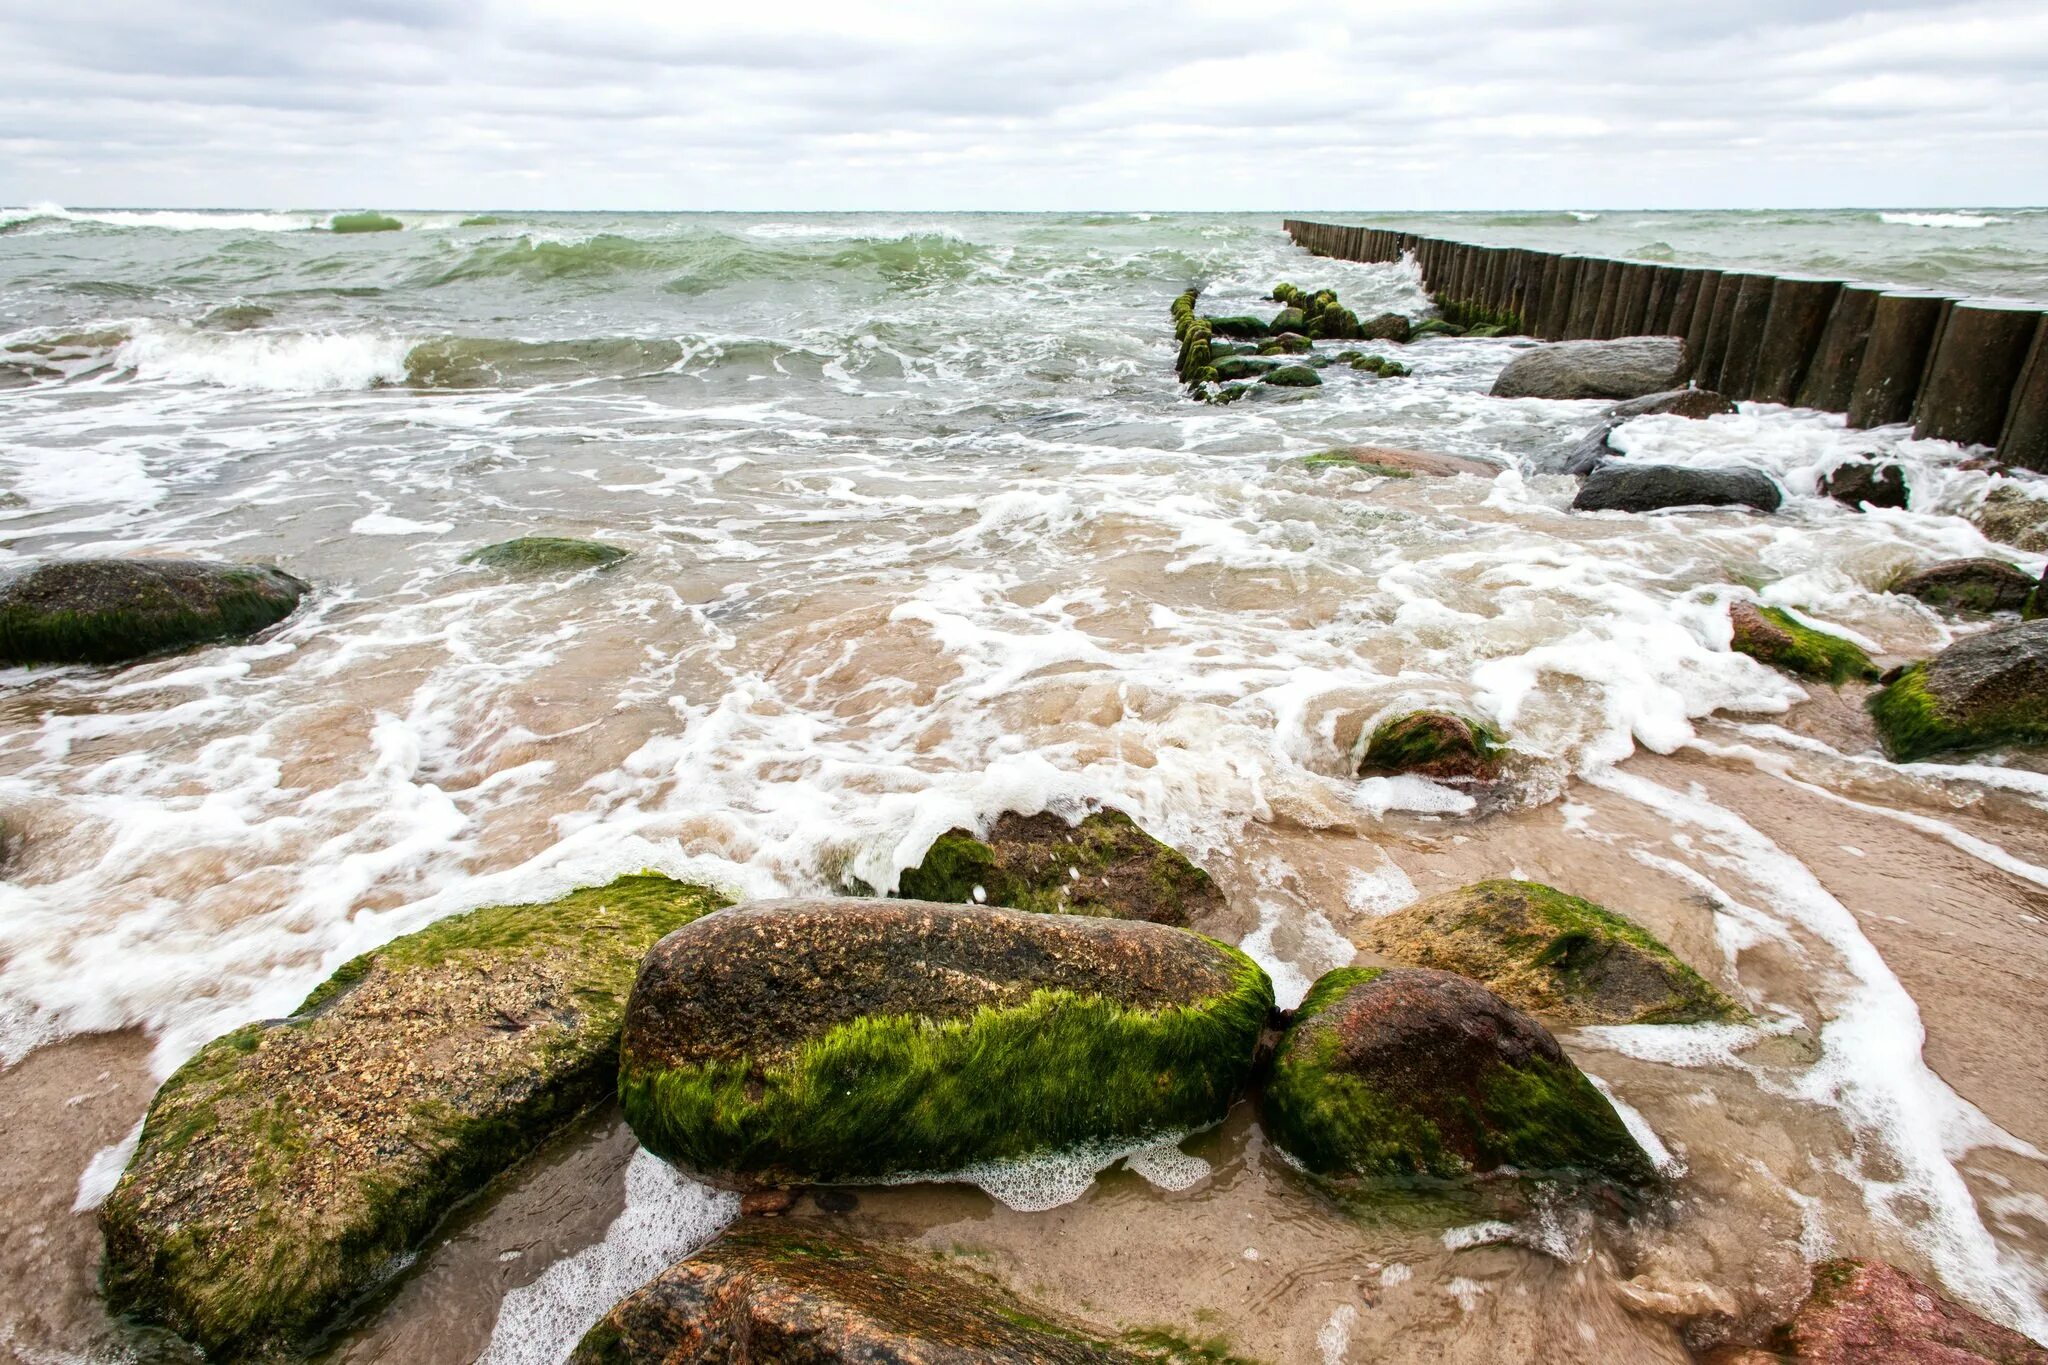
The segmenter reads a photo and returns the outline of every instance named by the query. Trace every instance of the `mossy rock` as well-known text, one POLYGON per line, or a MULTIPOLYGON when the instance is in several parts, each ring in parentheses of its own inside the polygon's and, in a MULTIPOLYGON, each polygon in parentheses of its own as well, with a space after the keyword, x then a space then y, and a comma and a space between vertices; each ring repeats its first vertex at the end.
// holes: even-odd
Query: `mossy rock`
POLYGON ((1654 1168, 1609 1102, 1565 1055, 1544 1026, 1468 978, 1447 972, 1407 968, 1339 968, 1315 983, 1280 1043, 1261 1102, 1266 1133, 1314 1175, 1341 1180, 1379 1182, 1454 1181, 1508 1167, 1525 1176, 1591 1175, 1633 1186, 1653 1180, 1654 1168))
POLYGON ((2035 579, 2005 561, 1984 557, 1941 562, 1901 577, 1890 586, 1890 592, 1911 596, 1938 609, 1957 613, 1980 614, 2024 610, 2038 585, 2035 579))
POLYGON ((1293 333, 1287 333, 1275 337, 1258 347, 1257 353, 1261 355, 1306 354, 1312 352, 1313 344, 1309 338, 1293 333))
POLYGON ((360 1296, 393 1273, 451 1209, 611 1092, 626 997, 641 957, 661 935, 724 903, 713 891, 645 873, 538 905, 488 907, 451 917, 342 965, 288 1019, 251 1024, 207 1045, 157 1091, 129 1168, 100 1211, 106 1245, 104 1287, 113 1309, 186 1336, 218 1361, 302 1353, 360 1296))
POLYGON ((1748 1015, 1644 929, 1601 906, 1533 881, 1491 880, 1435 896, 1373 922, 1360 940, 1363 947, 1407 965, 1455 972, 1477 980, 1512 1005, 1563 1024, 1665 1024, 1742 1020, 1748 1015))
POLYGON ((210 641, 244 637, 280 621, 295 609, 309 585, 273 566, 224 564, 200 560, 111 559, 46 560, 0 583, 0 664, 117 663, 210 641))
POLYGON ((1322 381, 1314 369, 1304 365, 1295 364, 1282 366, 1268 371, 1260 377, 1259 383, 1280 387, 1316 387, 1321 385, 1322 381))
POLYGON ((1224 909, 1224 899, 1209 876, 1174 848, 1149 836, 1121 811, 1102 810, 1073 825, 1053 811, 1029 816, 1005 812, 982 839, 965 829, 952 830, 938 838, 917 867, 905 871, 899 880, 898 897, 946 903, 974 903, 1032 911, 1132 919, 1184 927, 1197 917, 1224 909))
POLYGON ((1464 332, 1464 336, 1480 339, 1492 339, 1511 334, 1513 329, 1507 324, 1494 323, 1473 326, 1464 332))
POLYGON ((1367 330, 1351 310, 1337 304, 1333 296, 1318 310, 1310 314, 1308 321, 1308 334, 1317 339, 1347 340, 1368 338, 1367 330))
POLYGON ((1277 335, 1285 332, 1306 333, 1308 326, 1308 315, 1300 308, 1291 306, 1281 309, 1269 323, 1262 324, 1261 335, 1277 335))
POLYGON ((1224 405, 1231 403, 1253 392, 1253 386, 1245 383, 1235 383, 1219 389, 1207 395, 1205 401, 1213 404, 1224 405))
POLYGON ((629 551, 604 543, 567 537, 536 536, 518 538, 482 547, 464 556, 464 563, 524 574, 570 573, 611 566, 629 557, 629 551))
POLYGON ((2048 619, 2022 623, 1960 640, 1929 660, 1904 668, 1867 703, 1887 752, 1895 761, 1912 761, 1937 753, 2048 743, 2048 619))
POLYGON ((1781 609, 1736 601, 1729 610, 1733 632, 1731 648, 1765 664, 1799 676, 1839 686, 1845 681, 1876 681, 1880 672, 1861 648, 1846 639, 1803 625, 1781 609))
POLYGON ((1256 379, 1279 367, 1275 362, 1245 356, 1238 356, 1218 360, 1212 368, 1214 382, 1232 382, 1256 379))
POLYGON ((1016 1298, 986 1277, 959 1273, 925 1257, 851 1235, 826 1223, 747 1219, 651 1280, 601 1318, 569 1357, 568 1365, 669 1365, 673 1362, 799 1362, 816 1365, 1121 1365, 1197 1359, 1168 1349, 1124 1343, 1016 1298))
POLYGON ((647 958, 628 1008, 619 1090, 626 1119, 645 1147, 702 1179, 740 1188, 825 1183, 957 1170, 970 1165, 1199 1128, 1221 1119, 1248 1079, 1273 994, 1264 972, 1241 951, 1183 930, 1140 922, 917 902, 857 899, 765 902, 704 918, 664 939, 647 958))
MULTIPOLYGON (((1241 339, 1265 339, 1270 333, 1266 323, 1257 317, 1246 315, 1220 317, 1203 317, 1213 335, 1241 339)), ((1283 330, 1300 330, 1296 329, 1278 329, 1283 330)))
POLYGON ((1364 777, 1403 773, 1443 780, 1495 781, 1500 775, 1507 745, 1501 733, 1484 722, 1442 711, 1422 710, 1391 717, 1375 727, 1365 748, 1357 775, 1364 777))
POLYGON ((335 215, 330 221, 329 231, 339 234, 358 234, 402 230, 403 224, 396 218, 378 212, 355 212, 335 215))
POLYGON ((1360 339, 1405 344, 1411 340, 1415 327, 1406 316, 1398 313, 1388 313, 1377 316, 1360 328, 1360 339))
POLYGON ((2007 484, 1993 488, 1971 518, 1987 538, 2003 542, 2030 553, 2048 553, 2048 499, 2032 497, 2017 487, 2007 484))
POLYGON ((1426 320, 1412 327, 1409 341, 1421 340, 1433 336, 1459 337, 1465 335, 1465 330, 1442 318, 1435 318, 1426 320))

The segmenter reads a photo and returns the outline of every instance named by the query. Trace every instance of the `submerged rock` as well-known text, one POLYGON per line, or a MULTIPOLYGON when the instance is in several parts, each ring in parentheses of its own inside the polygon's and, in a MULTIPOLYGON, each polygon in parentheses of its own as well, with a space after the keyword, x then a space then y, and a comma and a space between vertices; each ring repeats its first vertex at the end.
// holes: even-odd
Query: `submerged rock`
POLYGON ((1790 1321, 1774 1331, 1768 1352, 1737 1350, 1719 1353, 1708 1359, 1729 1362, 1790 1362, 1794 1365, 2016 1365, 2048 1365, 2048 1349, 1947 1299, 1937 1290, 1882 1262, 1856 1259, 1832 1259, 1814 1267, 1812 1293, 1790 1321))
POLYGON ((1317 1176, 1374 1180, 1455 1179, 1508 1166, 1530 1175, 1583 1172, 1629 1183, 1648 1182, 1655 1171, 1611 1105, 1564 1054, 1546 1028, 1472 980, 1447 972, 1408 968, 1340 968, 1322 977, 1308 993, 1280 1045, 1262 1101, 1266 1132, 1317 1176))
POLYGON ((1211 368, 1211 376, 1215 382, 1228 382, 1256 379, 1280 367, 1282 362, 1268 359, 1245 356, 1219 358, 1211 368))
POLYGON ((1310 468, 1349 468, 1393 478, 1407 478, 1415 476, 1448 477, 1460 474, 1472 474, 1490 479, 1501 472, 1501 466, 1473 458, 1379 446, 1355 446, 1330 449, 1303 458, 1303 464, 1310 468))
POLYGON ((1185 927, 1193 917, 1221 910, 1225 901, 1209 876, 1174 848, 1151 837, 1122 812, 1103 809, 1074 824, 1052 811, 1029 816, 1006 812, 981 839, 966 829, 953 829, 936 840, 919 865, 901 874, 898 897, 944 903, 973 903, 1046 913, 1063 913, 1130 919, 1185 927))
POLYGON ((1630 399, 1667 392, 1683 385, 1686 375, 1686 346, 1680 337, 1635 337, 1622 339, 1557 342, 1535 347, 1517 356, 1502 371, 1491 390, 1492 396, 1506 398, 1584 399, 1589 398, 1630 399))
POLYGON ((1910 761, 1939 752, 1976 750, 2007 745, 2048 743, 2048 619, 2001 628, 1956 642, 1928 661, 1911 665, 1871 698, 1869 706, 1888 753, 1897 761, 1910 761))
POLYGON ((1990 490, 1972 519, 1985 536, 2031 553, 2048 553, 2048 499, 2033 498, 2013 485, 2003 485, 1990 490))
POLYGON ((928 1172, 1200 1127, 1221 1118, 1247 1080, 1273 994, 1264 972, 1240 951, 1186 931, 1139 922, 903 901, 817 899, 758 903, 706 917, 667 937, 649 954, 633 992, 621 1052, 620 1096, 627 1121, 647 1148, 702 1178, 733 1186, 827 1183, 928 1172))
POLYGON ((1438 895, 1372 922, 1360 944, 1406 965, 1455 972, 1476 980, 1514 1006, 1565 1024, 1664 1024, 1741 1019, 1746 1013, 1638 925, 1600 906, 1533 881, 1492 880, 1438 895))
POLYGON ((108 558, 43 561, 0 582, 0 664, 122 662, 199 643, 248 636, 290 615, 310 586, 274 566, 226 564, 206 561, 108 558))
POLYGON ((1731 648, 1770 666, 1804 677, 1839 685, 1848 680, 1876 681, 1879 671, 1860 647, 1845 639, 1802 624, 1780 609, 1739 601, 1729 607, 1732 630, 1731 648))
POLYGON ((1320 386, 1322 382, 1315 370, 1307 366, 1295 364, 1282 366, 1266 372, 1259 381, 1263 384, 1284 387, 1311 387, 1320 386))
POLYGON ((1982 557, 1941 562, 1903 577, 1891 585, 1890 592, 1908 595, 1941 610, 1981 614, 2025 609, 2038 584, 2035 579, 2009 563, 1997 559, 1982 557))
POLYGON ((1359 777, 1403 773, 1438 779, 1494 780, 1499 778, 1507 746, 1501 733, 1485 723, 1447 712, 1422 710, 1391 717, 1375 727, 1366 745, 1358 773, 1359 777))
POLYGON ((929 1255, 912 1256, 817 1223, 740 1222, 701 1250, 664 1271, 613 1308, 590 1330, 569 1358, 568 1365, 679 1365, 683 1362, 801 1362, 805 1365, 1121 1365, 1161 1359, 1158 1354, 1134 1351, 1009 1295, 983 1276, 968 1278, 939 1267, 929 1255))
POLYGON ((351 1302, 388 1275, 449 1210, 611 1091, 627 993, 642 955, 661 935, 724 903, 710 890, 647 873, 538 905, 489 907, 450 917, 344 964, 287 1019, 248 1025, 207 1045, 164 1084, 150 1108, 134 1157, 100 1215, 106 1238, 105 1287, 114 1308, 176 1331, 221 1360, 303 1350, 351 1302))
POLYGON ((485 546, 466 555, 463 562, 512 572, 537 574, 575 572, 609 566, 628 558, 630 552, 608 544, 575 538, 539 536, 518 538, 485 546))
POLYGON ((1852 508, 1867 507, 1902 509, 1907 507, 1909 492, 1903 467, 1897 464, 1853 459, 1837 467, 1822 480, 1820 491, 1823 495, 1852 508))
POLYGON ((1764 472, 1754 469, 1714 469, 1609 461, 1590 471, 1572 504, 1573 510, 1645 512, 1675 507, 1716 506, 1748 506, 1764 512, 1775 512, 1783 499, 1777 485, 1764 472))

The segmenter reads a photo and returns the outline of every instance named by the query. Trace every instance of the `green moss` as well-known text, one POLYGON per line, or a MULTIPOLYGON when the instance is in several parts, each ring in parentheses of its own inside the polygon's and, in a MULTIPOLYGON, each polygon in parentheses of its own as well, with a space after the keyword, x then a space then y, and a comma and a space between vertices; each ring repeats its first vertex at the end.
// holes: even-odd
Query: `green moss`
POLYGON ((402 230, 403 225, 398 219, 376 212, 358 212, 335 215, 330 221, 329 231, 339 234, 364 233, 402 230))
POLYGON ((466 217, 460 221, 459 226, 464 227, 481 227, 502 225, 506 220, 498 216, 487 214, 480 214, 466 217))
POLYGON ((919 865, 900 874, 897 894, 904 898, 956 904, 972 902, 974 889, 980 887, 994 904, 1015 906, 1013 900, 996 898, 1015 895, 1019 889, 1000 871, 991 847, 963 831, 951 831, 937 838, 919 865))
POLYGON ((1259 382, 1271 386, 1303 388, 1320 386, 1322 381, 1314 369, 1301 365, 1285 365, 1269 371, 1262 375, 1259 382))
POLYGON ((1431 336, 1461 336, 1465 334, 1462 328, 1441 318, 1427 320, 1416 325, 1411 332, 1411 340, 1418 340, 1431 336))
POLYGON ((1924 684, 1929 664, 1923 661, 1906 668, 1893 682, 1870 697, 1868 705, 1888 754, 1898 762, 1910 762, 1939 752, 1966 752, 2015 744, 2048 745, 2048 717, 2043 716, 2037 699, 2027 693, 2015 697, 2004 705, 1983 707, 1965 721, 1949 716, 1924 684))
POLYGON ((1291 334, 1272 339, 1257 348, 1257 354, 1264 356, 1270 355, 1275 356, 1289 354, 1304 354, 1312 351, 1312 343, 1309 339, 1291 334))
POLYGON ((627 558, 630 552, 604 543, 565 537, 538 536, 518 538, 485 546, 464 556, 465 563, 522 573, 577 572, 589 569, 608 567, 627 558))
MULTIPOLYGON (((1306 312, 1302 308, 1288 307, 1283 309, 1268 323, 1259 324, 1260 331, 1256 335, 1275 335, 1285 332, 1306 333, 1309 324, 1306 312)), ((1245 319, 1246 322, 1257 322, 1257 319, 1245 319)))
POLYGON ((771 1182, 818 1183, 960 1167, 1067 1148, 1086 1142, 1200 1127, 1221 1118, 1245 1082, 1273 996, 1264 972, 1239 951, 1227 948, 1237 975, 1232 991, 1198 1005, 1151 1010, 1128 1008, 1104 997, 1041 989, 1016 1007, 979 1009, 971 1018, 938 1022, 918 1016, 864 1016, 804 1043, 783 1063, 762 1067, 743 1059, 703 1066, 643 1070, 629 1053, 622 1063, 620 1094, 626 1117, 644 1146, 687 1169, 713 1175, 744 1170, 771 1182))
POLYGON ((1194 1339, 1169 1327, 1151 1326, 1126 1332, 1119 1338, 1120 1342, 1144 1358, 1156 1360, 1165 1365, 1260 1365, 1255 1361, 1235 1354, 1229 1342, 1221 1337, 1194 1339))
POLYGON ((200 643, 245 637, 276 623, 297 607, 298 591, 281 592, 279 574, 258 568, 227 567, 214 571, 211 588, 202 605, 147 590, 131 599, 132 604, 81 609, 47 608, 28 603, 0 604, 0 662, 19 664, 46 663, 118 663, 200 643))
POLYGON ((1260 339, 1282 331, 1299 330, 1299 328, 1281 327, 1269 328, 1265 322, 1256 317, 1244 315, 1221 317, 1207 317, 1201 320, 1206 322, 1214 335, 1243 339, 1260 339))
POLYGON ((1505 738, 1497 729, 1478 719, 1420 710, 1391 717, 1374 728, 1362 757, 1360 772, 1410 772, 1446 776, 1484 776, 1497 766, 1507 749, 1505 738))
POLYGON ((1850 680, 1875 681, 1879 671, 1862 649, 1846 639, 1801 624, 1784 610, 1765 606, 1756 608, 1758 614, 1774 631, 1744 630, 1738 622, 1731 647, 1761 662, 1803 676, 1837 685, 1850 680))
POLYGON ((1237 383, 1221 389, 1207 396, 1206 401, 1215 404, 1226 404, 1234 402, 1252 392, 1251 384, 1237 383))

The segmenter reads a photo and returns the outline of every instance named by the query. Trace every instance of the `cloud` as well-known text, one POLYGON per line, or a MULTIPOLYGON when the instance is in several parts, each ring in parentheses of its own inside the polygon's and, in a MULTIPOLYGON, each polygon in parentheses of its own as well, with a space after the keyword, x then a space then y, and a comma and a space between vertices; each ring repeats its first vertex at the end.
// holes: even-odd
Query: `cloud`
POLYGON ((1535 0, 1445 0, 1428 7, 1346 7, 1323 0, 1273 0, 1254 8, 1192 0, 1170 7, 1062 0, 693 6, 620 0, 267 0, 167 0, 122 11, 0 1, 0 201, 169 205, 742 209, 1167 207, 1361 209, 1486 207, 2002 203, 2037 198, 2048 177, 2048 15, 2035 0, 1966 4, 1735 0, 1713 7, 1535 0))

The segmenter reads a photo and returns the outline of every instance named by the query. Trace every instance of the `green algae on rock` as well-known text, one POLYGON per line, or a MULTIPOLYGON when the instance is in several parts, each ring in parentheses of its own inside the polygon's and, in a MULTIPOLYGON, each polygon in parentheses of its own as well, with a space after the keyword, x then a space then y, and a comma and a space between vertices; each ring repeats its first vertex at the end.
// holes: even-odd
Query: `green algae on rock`
POLYGON ((1944 561, 1901 577, 1890 586, 1890 592, 1911 596, 1940 610, 1980 614, 2025 610, 2037 585, 2036 580, 2004 560, 1981 557, 1944 561))
POLYGON ((1373 728, 1357 771, 1360 777, 1404 773, 1439 779, 1496 780, 1500 775, 1507 744, 1499 731, 1481 721, 1441 711, 1423 710, 1393 716, 1373 728))
POLYGON ((1006 812, 982 838, 965 829, 951 830, 937 839, 918 866, 902 873, 897 892, 899 898, 947 903, 978 903, 1030 911, 1124 918, 1185 927, 1196 916, 1223 909, 1224 899, 1209 876, 1176 849, 1148 835, 1121 811, 1102 809, 1073 824, 1051 811, 1029 816, 1006 812))
POLYGON ((1142 1362, 1190 1362, 1197 1358, 1171 1347, 1122 1343, 1019 1300, 987 1277, 962 1274, 920 1257, 813 1222, 746 1220, 652 1279, 602 1317, 572 1353, 567 1365, 662 1365, 682 1361, 801 1361, 819 1365, 1138 1365, 1142 1362))
POLYGON ((1566 1024, 1667 1024, 1741 1020, 1747 1014, 1638 925, 1600 906, 1533 881, 1490 880, 1434 896, 1372 922, 1360 940, 1362 946, 1407 965, 1449 971, 1473 978, 1515 1007, 1566 1024))
POLYGON ((203 561, 111 558, 44 561, 0 583, 0 663, 115 663, 204 642, 248 636, 281 620, 295 609, 309 585, 273 566, 228 564, 203 561))
POLYGON ((402 230, 403 225, 399 220, 388 215, 372 211, 336 214, 329 222, 329 231, 339 234, 367 233, 402 230))
POLYGON ((1904 668, 1867 702, 1888 755, 1903 763, 1941 752, 1968 752, 2013 744, 2036 745, 2048 743, 2048 620, 2037 619, 1960 640, 1931 659, 1904 668))
POLYGON ((1282 366, 1268 371, 1260 377, 1259 383, 1272 386, 1304 388, 1320 386, 1323 382, 1314 369, 1304 365, 1295 364, 1282 366))
POLYGON ((1263 970, 1236 949, 1183 930, 1139 922, 905 901, 819 900, 756 903, 707 917, 668 936, 648 955, 628 1006, 619 1088, 626 1119, 645 1147, 702 1179, 737 1187, 828 1183, 955 1170, 974 1164, 1203 1127, 1220 1119, 1248 1080, 1273 993, 1263 970))
POLYGON ((1731 1365, 1939 1365, 2048 1365, 2048 1351, 2019 1333, 1990 1321, 1946 1298, 1940 1291, 1880 1261, 1835 1258, 1814 1267, 1811 1294, 1790 1320, 1770 1333, 1770 1350, 1717 1352, 1712 1359, 1731 1365))
POLYGON ((627 993, 642 955, 660 936, 724 903, 716 892, 644 873, 542 904, 487 907, 448 918, 345 963, 287 1019, 248 1025, 207 1045, 166 1082, 152 1102, 133 1160, 99 1215, 106 1236, 105 1289, 114 1309, 179 1333, 221 1361, 299 1352, 320 1338, 347 1306, 394 1271, 448 1211, 611 1091, 627 993))
POLYGON ((1852 680, 1875 681, 1880 672, 1861 648, 1848 640, 1802 624, 1781 609, 1739 601, 1731 604, 1732 649, 1773 667, 1804 677, 1836 685, 1852 680))
POLYGON ((1314 1175, 1336 1179, 1399 1182, 1456 1180, 1506 1167, 1526 1175, 1585 1173, 1631 1185, 1650 1182, 1655 1170, 1610 1103, 1564 1054, 1547 1030, 1475 982, 1452 973, 1408 968, 1339 968, 1314 984, 1281 1041, 1261 1101, 1266 1133, 1314 1175))
POLYGON ((518 573, 560 573, 607 567, 628 558, 630 552, 605 543, 566 537, 536 536, 518 538, 485 546, 464 556, 463 562, 518 573))

